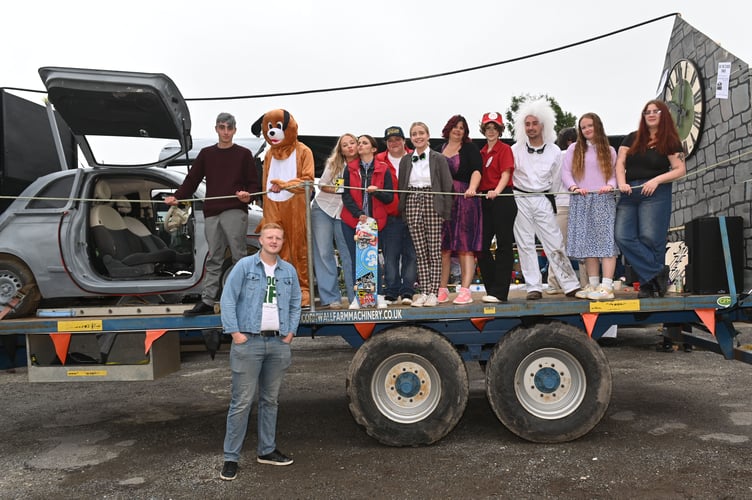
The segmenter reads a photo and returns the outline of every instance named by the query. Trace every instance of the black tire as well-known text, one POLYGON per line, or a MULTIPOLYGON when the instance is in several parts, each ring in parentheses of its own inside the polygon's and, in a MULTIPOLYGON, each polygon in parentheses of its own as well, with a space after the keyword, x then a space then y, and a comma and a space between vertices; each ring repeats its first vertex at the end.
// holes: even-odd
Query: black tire
POLYGON ((8 318, 23 317, 33 313, 38 308, 41 298, 34 276, 27 266, 17 259, 12 257, 2 257, 0 260, 0 309, 4 308, 12 299, 18 291, 28 286, 25 298, 17 305, 15 310, 10 311, 5 317, 8 318))
POLYGON ((606 358, 599 346, 581 330, 565 323, 550 322, 513 330, 503 337, 495 347, 486 368, 486 387, 489 403, 502 424, 519 437, 536 443, 558 443, 574 440, 589 432, 601 420, 609 405, 612 387, 611 371, 606 358))
POLYGON ((414 446, 431 444, 446 436, 458 423, 464 412, 468 400, 469 386, 465 364, 451 343, 437 333, 419 327, 399 327, 375 335, 359 348, 349 366, 346 385, 350 411, 356 422, 362 426, 368 434, 383 444, 391 446, 414 446))
MULTIPOLYGON (((220 284, 220 295, 225 284, 230 272, 234 266, 234 264, 232 261, 232 257, 228 249, 225 254, 225 258, 222 265, 221 269, 220 284)), ((247 245, 247 255, 252 255, 258 252, 260 248, 257 248, 251 245, 247 245)))
POLYGON ((223 262, 221 270, 220 283, 219 293, 221 296, 221 293, 224 288, 227 279, 231 271, 234 267, 234 263, 233 263, 231 258, 226 258, 223 262))

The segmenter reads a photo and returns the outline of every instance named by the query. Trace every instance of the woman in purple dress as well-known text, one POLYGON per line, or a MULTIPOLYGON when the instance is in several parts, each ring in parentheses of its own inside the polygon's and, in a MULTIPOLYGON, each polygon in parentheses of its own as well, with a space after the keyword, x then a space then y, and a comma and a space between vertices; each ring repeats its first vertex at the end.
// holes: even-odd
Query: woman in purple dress
POLYGON ((442 131, 442 135, 446 141, 442 148, 442 153, 447 159, 453 179, 453 192, 465 194, 453 196, 450 221, 444 221, 442 229, 442 271, 438 299, 440 303, 449 301, 448 281, 450 273, 452 255, 456 254, 459 259, 461 274, 461 286, 453 303, 458 304, 468 304, 473 301, 469 288, 475 273, 476 264, 475 257, 482 249, 482 217, 481 200, 475 194, 480 182, 482 159, 478 148, 470 141, 467 121, 460 115, 455 115, 449 119, 442 131))

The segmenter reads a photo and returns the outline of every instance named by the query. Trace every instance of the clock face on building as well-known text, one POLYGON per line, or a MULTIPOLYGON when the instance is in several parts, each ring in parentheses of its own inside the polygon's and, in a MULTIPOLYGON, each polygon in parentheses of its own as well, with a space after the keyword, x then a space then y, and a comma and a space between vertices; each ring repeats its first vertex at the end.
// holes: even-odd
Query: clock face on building
POLYGON ((704 117, 704 97, 702 77, 698 69, 694 63, 686 59, 682 59, 673 66, 667 76, 664 92, 664 100, 667 104, 678 130, 678 134, 682 142, 686 155, 691 155, 696 148, 702 132, 704 117))

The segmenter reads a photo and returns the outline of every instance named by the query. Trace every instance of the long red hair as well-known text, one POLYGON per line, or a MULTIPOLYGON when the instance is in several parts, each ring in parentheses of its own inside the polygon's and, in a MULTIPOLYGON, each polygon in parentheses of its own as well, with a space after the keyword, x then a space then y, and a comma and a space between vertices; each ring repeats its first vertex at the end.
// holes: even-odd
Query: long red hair
POLYGON ((655 148, 656 151, 662 155, 668 156, 682 150, 682 145, 678 135, 677 129, 672 116, 668 107, 663 101, 657 100, 649 100, 643 108, 639 125, 634 142, 632 144, 627 154, 631 155, 644 152, 651 148, 655 148), (660 110, 660 118, 655 136, 651 141, 650 133, 644 117, 644 112, 651 104, 660 110))

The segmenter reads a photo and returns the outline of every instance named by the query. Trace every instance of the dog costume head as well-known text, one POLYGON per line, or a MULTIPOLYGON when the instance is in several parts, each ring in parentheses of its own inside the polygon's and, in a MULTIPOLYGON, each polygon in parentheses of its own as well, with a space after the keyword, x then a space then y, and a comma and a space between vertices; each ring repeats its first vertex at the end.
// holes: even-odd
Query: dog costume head
POLYGON ((263 133, 265 139, 270 145, 271 153, 275 159, 283 159, 288 158, 296 147, 298 128, 297 122, 289 112, 283 109, 278 109, 267 112, 263 115, 255 122, 251 125, 251 131, 257 138, 263 133))

